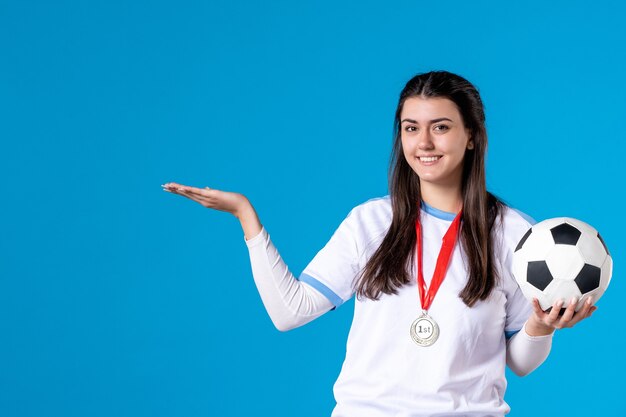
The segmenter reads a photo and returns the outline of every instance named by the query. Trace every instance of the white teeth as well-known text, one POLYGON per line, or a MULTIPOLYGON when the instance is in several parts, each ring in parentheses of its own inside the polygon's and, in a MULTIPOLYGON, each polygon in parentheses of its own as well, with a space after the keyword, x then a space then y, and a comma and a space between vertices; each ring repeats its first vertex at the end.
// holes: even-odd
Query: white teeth
POLYGON ((438 156, 434 156, 436 157, 419 157, 420 161, 425 162, 433 162, 439 159, 440 157, 438 156))

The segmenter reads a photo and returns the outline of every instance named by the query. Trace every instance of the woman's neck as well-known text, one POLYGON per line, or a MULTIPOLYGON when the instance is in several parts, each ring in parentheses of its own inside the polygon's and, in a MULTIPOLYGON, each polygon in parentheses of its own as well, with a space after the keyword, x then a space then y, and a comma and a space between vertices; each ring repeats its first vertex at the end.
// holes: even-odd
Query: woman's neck
POLYGON ((462 209, 463 201, 460 186, 440 186, 422 182, 420 186, 421 197, 424 202, 430 206, 442 211, 452 213, 457 213, 462 209))

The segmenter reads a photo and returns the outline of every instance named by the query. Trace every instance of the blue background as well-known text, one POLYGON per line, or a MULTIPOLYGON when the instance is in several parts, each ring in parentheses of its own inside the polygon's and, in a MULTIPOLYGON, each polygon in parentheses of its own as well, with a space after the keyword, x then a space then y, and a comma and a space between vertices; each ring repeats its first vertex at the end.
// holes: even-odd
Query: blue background
POLYGON ((573 2, 394 2, 350 1, 209 2, 35 1, 0 2, 0 174, 2 178, 0 252, 0 416, 328 416, 334 405, 332 386, 341 368, 354 301, 301 328, 283 334, 273 327, 254 285, 244 238, 237 219, 160 190, 167 181, 240 192, 250 199, 290 269, 298 276, 354 205, 386 193, 393 115, 401 87, 415 73, 436 69, 458 72, 477 85, 485 102, 489 135, 488 182, 490 189, 537 220, 560 216, 576 217, 598 228, 615 257, 613 281, 592 319, 556 333, 550 358, 537 370, 523 379, 510 374, 506 398, 514 415, 626 416, 621 298, 624 291, 624 226, 622 221, 626 109, 624 6, 617 1, 573 2))

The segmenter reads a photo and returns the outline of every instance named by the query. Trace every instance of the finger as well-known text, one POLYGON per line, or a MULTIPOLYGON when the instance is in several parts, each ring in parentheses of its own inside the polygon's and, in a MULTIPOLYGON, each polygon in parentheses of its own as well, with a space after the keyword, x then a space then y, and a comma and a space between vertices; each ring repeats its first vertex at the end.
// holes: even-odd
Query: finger
POLYGON ((573 297, 570 301, 564 313, 561 317, 559 321, 559 323, 562 327, 566 327, 572 318, 575 314, 575 308, 578 302, 578 298, 577 297, 573 297))
POLYGON ((182 195, 195 201, 197 201, 202 197, 189 191, 185 189, 179 189, 177 192, 181 195, 182 195))
POLYGON ((179 194, 179 190, 177 188, 173 187, 163 187, 162 190, 168 192, 176 194, 179 194))
POLYGON ((558 321, 559 315, 561 309, 564 304, 564 300, 560 299, 555 302, 555 303, 552 308, 552 309, 546 318, 546 324, 550 326, 554 326, 554 324, 558 321))
POLYGON ((535 313, 539 318, 543 320, 544 316, 546 316, 546 313, 542 310, 538 300, 537 298, 533 298, 532 305, 533 309, 535 313))
POLYGON ((187 191, 185 186, 171 186, 163 189, 172 193, 180 195, 191 199, 195 201, 197 197, 193 194, 187 191))
POLYGON ((162 184, 162 187, 171 189, 172 188, 177 188, 181 186, 182 185, 174 182, 167 182, 169 183, 162 184))
POLYGON ((572 320, 568 323, 568 327, 570 327, 587 317, 589 316, 589 311, 591 310, 592 306, 592 302, 591 297, 586 300, 586 301, 581 308, 576 314, 572 320))
POLYGON ((581 316, 580 318, 581 320, 590 316, 591 313, 597 309, 597 307, 593 306, 593 297, 589 297, 583 305, 583 306, 579 312, 581 316))
POLYGON ((189 192, 190 189, 193 188, 185 185, 178 184, 174 184, 169 187, 170 188, 176 190, 180 192, 189 192))
POLYGON ((215 203, 215 199, 211 197, 208 197, 204 195, 198 194, 185 190, 184 191, 180 191, 181 195, 183 195, 188 198, 203 205, 204 206, 210 208, 214 207, 215 203))
POLYGON ((587 317, 591 317, 593 313, 598 309, 596 308, 598 307, 594 306, 589 310, 587 317))
POLYGON ((218 191, 207 186, 203 189, 172 183, 163 184, 164 190, 186 197, 208 208, 215 208, 216 196, 213 192, 218 191))
POLYGON ((181 193, 181 189, 177 187, 173 186, 169 187, 163 187, 163 190, 172 193, 182 195, 181 193))
POLYGON ((178 193, 180 189, 179 186, 175 185, 168 184, 164 184, 162 187, 163 190, 166 191, 173 193, 178 193))
POLYGON ((207 187, 204 189, 193 187, 186 187, 185 190, 186 191, 192 194, 201 196, 206 197, 210 196, 213 194, 211 189, 207 187))

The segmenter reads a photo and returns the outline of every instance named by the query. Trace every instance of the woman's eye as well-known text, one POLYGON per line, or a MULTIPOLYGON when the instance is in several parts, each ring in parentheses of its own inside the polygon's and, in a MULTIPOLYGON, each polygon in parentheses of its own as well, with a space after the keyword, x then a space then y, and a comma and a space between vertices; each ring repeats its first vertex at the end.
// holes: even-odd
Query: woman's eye
POLYGON ((449 129, 449 127, 445 125, 437 125, 434 127, 436 131, 445 131, 449 129))
POLYGON ((414 126, 406 126, 405 129, 405 131, 409 132, 413 132, 417 130, 418 129, 414 126))

